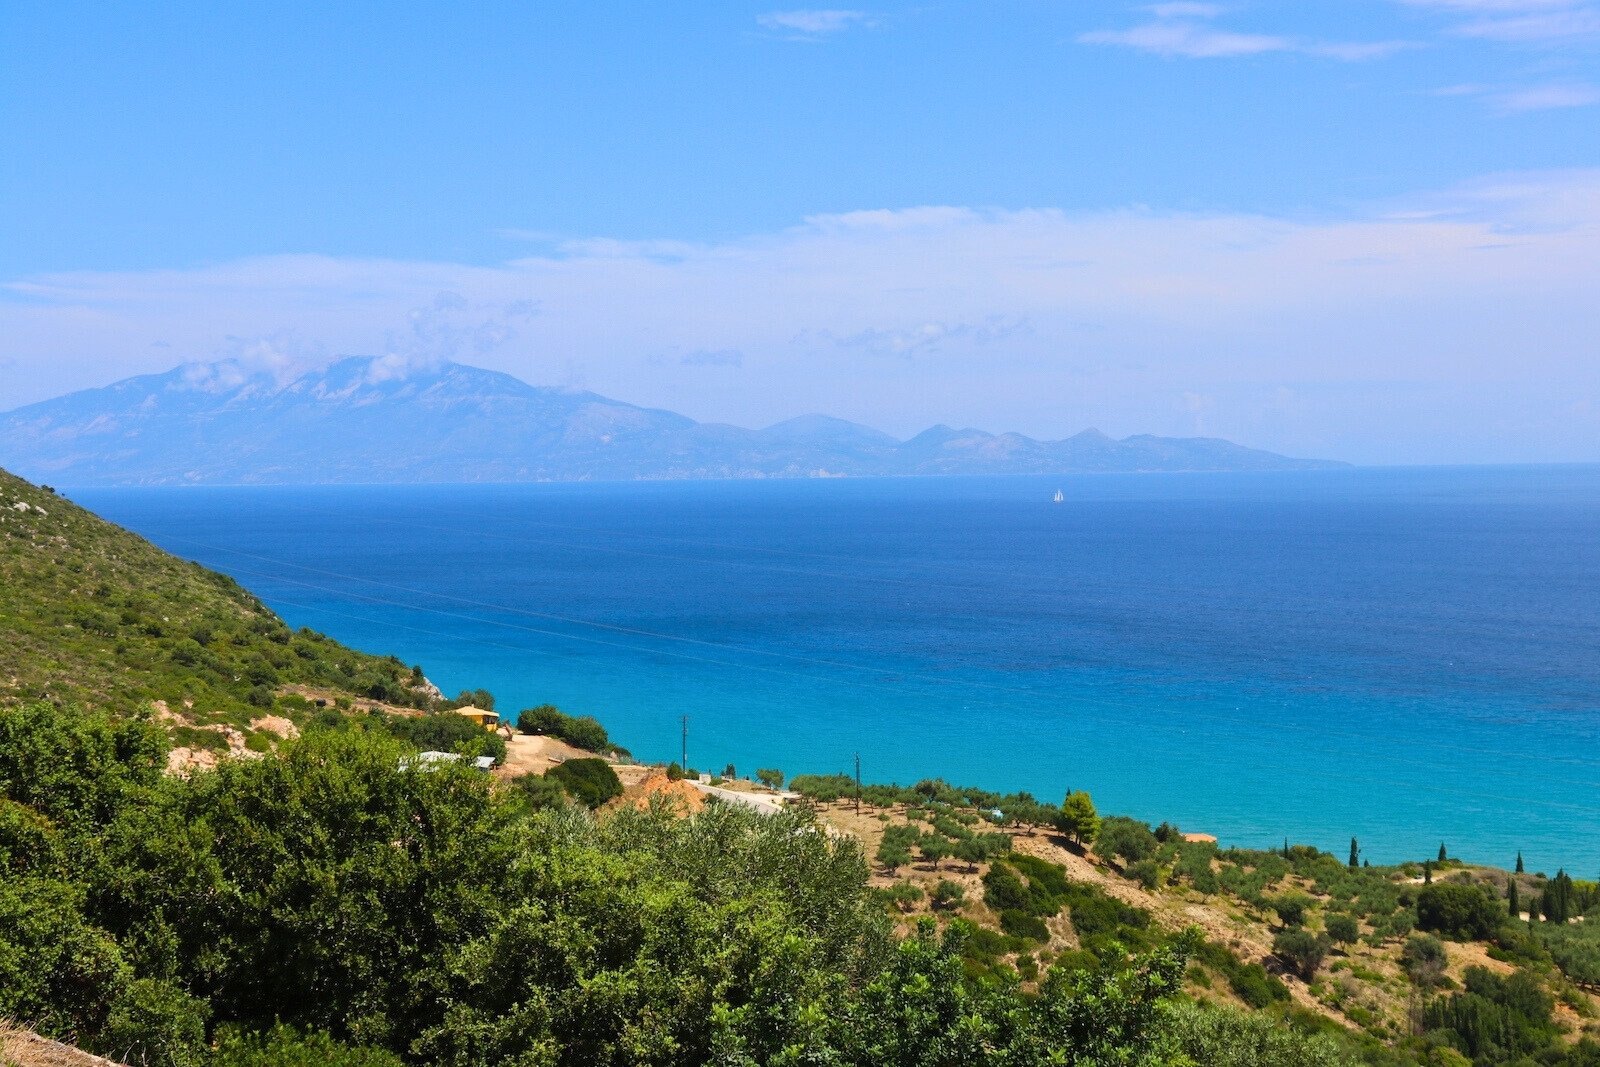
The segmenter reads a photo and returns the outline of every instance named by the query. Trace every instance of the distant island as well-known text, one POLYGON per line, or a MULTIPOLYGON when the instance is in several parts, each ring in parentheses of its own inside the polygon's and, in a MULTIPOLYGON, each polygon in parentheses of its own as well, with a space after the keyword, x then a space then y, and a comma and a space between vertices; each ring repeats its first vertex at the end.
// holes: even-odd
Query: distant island
POLYGON ((1023 435, 936 426, 904 441, 868 427, 821 415, 806 415, 758 430, 701 422, 673 412, 639 407, 588 392, 533 386, 504 373, 448 362, 399 372, 379 358, 351 357, 287 381, 228 362, 191 364, 26 406, 0 415, 0 463, 28 478, 70 485, 432 483, 1048 474, 1087 472, 1266 471, 1326 469, 1346 464, 1287 457, 1217 439, 1137 435, 1118 440, 1091 429, 1059 441, 1040 441, 1023 435))

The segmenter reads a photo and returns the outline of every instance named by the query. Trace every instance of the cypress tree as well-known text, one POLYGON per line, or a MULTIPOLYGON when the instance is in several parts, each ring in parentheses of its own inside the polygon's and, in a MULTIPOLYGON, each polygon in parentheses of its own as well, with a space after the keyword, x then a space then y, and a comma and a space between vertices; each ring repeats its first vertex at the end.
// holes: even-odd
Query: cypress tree
POLYGON ((1447 852, 1445 844, 1441 842, 1438 852, 1438 859, 1441 863, 1447 860, 1447 852))
POLYGON ((1424 861, 1423 868, 1423 885, 1431 884, 1432 880, 1432 866, 1430 861, 1424 861))
POLYGON ((1513 877, 1508 884, 1508 908, 1510 916, 1513 920, 1520 918, 1519 889, 1517 881, 1513 877))
POLYGON ((1350 843, 1350 847, 1348 865, 1350 869, 1356 869, 1359 865, 1359 847, 1357 838, 1353 836, 1350 843))
POLYGON ((1524 863, 1522 855, 1518 850, 1515 865, 1515 873, 1520 874, 1524 873, 1524 863))
POLYGON ((1287 837, 1284 838, 1282 853, 1283 858, 1288 859, 1290 855, 1289 843, 1287 837))

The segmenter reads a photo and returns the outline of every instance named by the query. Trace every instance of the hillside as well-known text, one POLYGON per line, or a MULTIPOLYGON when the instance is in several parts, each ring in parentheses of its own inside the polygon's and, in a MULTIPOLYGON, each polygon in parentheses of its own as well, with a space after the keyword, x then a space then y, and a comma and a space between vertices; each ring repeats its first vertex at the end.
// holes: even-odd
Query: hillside
POLYGON ((1046 474, 1088 471, 1239 471, 1316 469, 1340 464, 1294 459, 1216 439, 1134 436, 1119 441, 1092 430, 1053 442, 1020 435, 936 426, 904 442, 867 427, 820 415, 801 416, 760 430, 699 422, 672 412, 643 408, 587 392, 531 386, 509 375, 455 363, 402 367, 381 359, 351 358, 286 381, 230 363, 189 365, 26 406, 0 416, 0 464, 38 480, 74 486, 132 484, 268 484, 458 482, 1010 474, 1046 474))
MULTIPOLYGON (((393 660, 357 652, 311 630, 294 631, 231 578, 176 558, 53 493, 0 470, 0 701, 0 705, 44 701, 130 712, 155 709, 190 724, 226 726, 248 736, 252 722, 282 708, 290 687, 305 687, 337 697, 421 707, 434 697, 419 673, 393 660)), ((225 735, 185 735, 194 744, 225 747, 225 735)), ((291 707, 303 706, 304 700, 287 698, 291 707)))
POLYGON ((1063 833, 1063 807, 927 780, 912 787, 868 786, 858 806, 849 777, 800 775, 791 784, 824 823, 858 840, 874 859, 873 891, 905 928, 929 918, 946 927, 971 924, 962 954, 969 974, 1015 973, 1034 982, 1051 966, 1114 967, 1125 953, 1193 928, 1204 937, 1191 956, 1184 991, 1199 1003, 1255 1009, 1286 1027, 1323 1034, 1352 1062, 1393 1065, 1596 1064, 1600 1056, 1600 883, 1464 864, 1448 858, 1375 867, 1295 844, 1280 852, 1220 848, 1210 839, 1090 811, 1080 843, 1063 833))

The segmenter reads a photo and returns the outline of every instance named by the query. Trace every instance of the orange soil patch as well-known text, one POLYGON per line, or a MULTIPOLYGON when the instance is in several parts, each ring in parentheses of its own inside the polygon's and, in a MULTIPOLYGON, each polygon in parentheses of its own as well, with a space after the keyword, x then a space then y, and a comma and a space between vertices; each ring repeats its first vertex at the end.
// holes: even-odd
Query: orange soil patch
POLYGON ((643 811, 658 803, 664 803, 680 810, 685 814, 693 814, 702 810, 706 802, 704 794, 686 782, 670 780, 665 773, 659 770, 651 769, 643 779, 636 784, 626 787, 623 795, 612 802, 610 806, 629 806, 643 811))

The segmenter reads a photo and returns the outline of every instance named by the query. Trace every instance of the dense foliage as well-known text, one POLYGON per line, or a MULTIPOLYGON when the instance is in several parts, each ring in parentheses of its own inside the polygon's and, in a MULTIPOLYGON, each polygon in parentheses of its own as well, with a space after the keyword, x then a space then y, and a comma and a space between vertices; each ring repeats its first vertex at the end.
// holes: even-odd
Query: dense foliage
MULTIPOLYGON (((853 841, 828 836, 803 812, 766 816, 719 804, 690 819, 624 809, 599 822, 573 807, 528 814, 482 775, 460 765, 408 768, 400 742, 379 730, 314 730, 268 759, 231 761, 186 779, 161 776, 162 742, 153 726, 43 705, 0 710, 0 857, 0 1010, 95 1046, 171 1064, 202 1064, 219 1037, 218 1064, 290 1063, 295 1048, 326 1047, 326 1061, 378 1065, 386 1052, 413 1063, 657 1063, 1151 1063, 1166 1036, 1160 1002, 1179 987, 1188 945, 1177 941, 1125 966, 1045 975, 1035 997, 1006 982, 970 982, 963 967, 963 926, 895 941, 865 889, 867 865, 853 841)), ((1046 890, 1069 902, 1075 923, 1092 911, 1053 877, 1046 890)))
POLYGON ((417 716, 379 716, 375 719, 384 729, 422 751, 437 751, 467 755, 489 755, 501 763, 507 754, 507 743, 498 734, 486 730, 473 720, 449 710, 417 716))
POLYGON ((622 795, 622 786, 616 774, 604 760, 596 758, 580 758, 566 761, 551 768, 545 775, 546 779, 557 783, 571 796, 589 808, 597 808, 614 798, 622 795))

